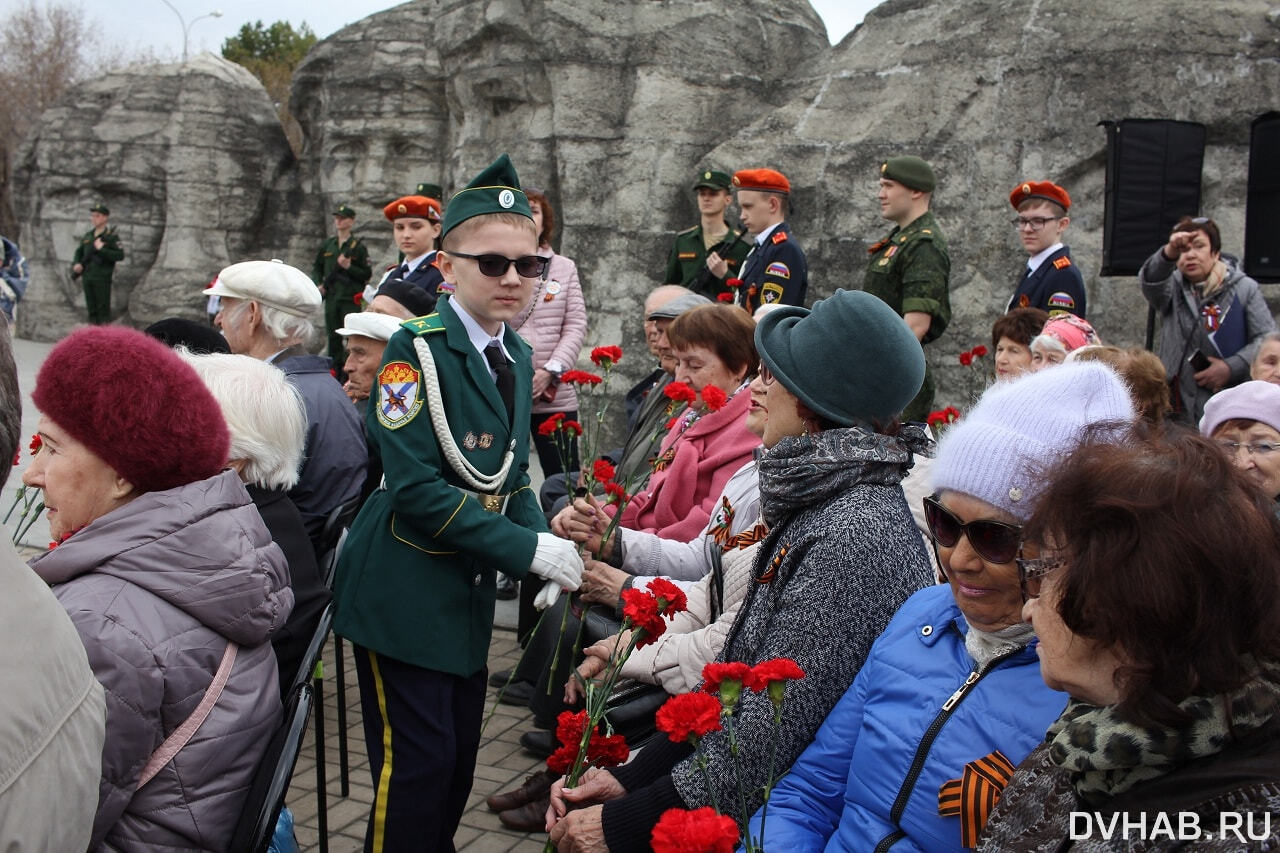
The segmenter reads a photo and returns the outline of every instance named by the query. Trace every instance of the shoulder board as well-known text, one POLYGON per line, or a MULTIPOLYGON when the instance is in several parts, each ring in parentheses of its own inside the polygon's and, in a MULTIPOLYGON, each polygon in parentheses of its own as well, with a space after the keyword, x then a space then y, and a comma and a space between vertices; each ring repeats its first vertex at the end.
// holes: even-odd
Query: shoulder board
POLYGON ((788 236, 786 232, 782 231, 775 231, 770 238, 773 244, 778 244, 787 240, 788 236))
POLYGON ((445 330, 442 319, 438 313, 433 313, 428 315, 407 320, 401 324, 401 328, 409 330, 413 335, 423 335, 445 330))
POLYGON ((700 226, 694 226, 687 229, 678 232, 678 235, 682 235, 691 234, 698 230, 700 226))
POLYGON ((1058 269, 1063 269, 1072 265, 1071 258, 1064 256, 1053 261, 1053 266, 1058 269))

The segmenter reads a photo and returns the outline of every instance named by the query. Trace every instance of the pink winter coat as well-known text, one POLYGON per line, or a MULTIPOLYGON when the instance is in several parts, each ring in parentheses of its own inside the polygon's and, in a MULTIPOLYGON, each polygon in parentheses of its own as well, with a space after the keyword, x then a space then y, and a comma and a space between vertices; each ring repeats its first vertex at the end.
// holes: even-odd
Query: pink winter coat
POLYGON ((664 439, 660 456, 670 456, 670 461, 652 475, 645 490, 633 498, 624 511, 621 523, 622 527, 651 533, 666 538, 687 542, 699 535, 707 525, 719 497, 730 478, 751 459, 754 449, 760 445, 760 439, 745 427, 745 416, 750 405, 750 393, 745 387, 737 392, 721 411, 703 415, 681 435, 677 424, 664 439))
MULTIPOLYGON (((536 371, 554 358, 566 370, 573 369, 584 341, 587 327, 586 308, 575 262, 554 252, 547 246, 541 246, 538 253, 551 256, 545 282, 536 290, 533 299, 510 325, 533 348, 533 366, 536 371)), ((560 385, 552 402, 534 400, 532 414, 576 411, 578 406, 577 395, 572 385, 560 385)))

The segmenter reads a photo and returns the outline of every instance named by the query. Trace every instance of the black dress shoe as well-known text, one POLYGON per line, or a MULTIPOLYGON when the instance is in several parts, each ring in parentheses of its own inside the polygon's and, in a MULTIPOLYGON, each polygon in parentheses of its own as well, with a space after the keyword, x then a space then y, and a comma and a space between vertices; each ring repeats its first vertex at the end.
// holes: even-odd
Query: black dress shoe
POLYGON ((541 729, 533 729, 522 734, 519 740, 520 745, 529 753, 537 758, 546 759, 560 746, 553 732, 541 729))
POLYGON ((524 707, 528 706, 534 694, 535 685, 526 681, 512 681, 500 695, 499 700, 502 704, 524 707))
POLYGON ((559 774, 544 769, 531 774, 520 787, 507 792, 490 795, 485 802, 492 812, 503 812, 520 807, 545 797, 554 781, 559 778, 559 774))
POLYGON ((501 812, 499 816, 500 823, 511 829, 524 832, 543 832, 546 824, 546 813, 550 804, 549 795, 545 794, 535 800, 517 808, 501 812))
POLYGON ((492 687, 499 689, 506 687, 508 682, 511 678, 512 672, 511 668, 491 673, 488 679, 488 684, 492 687))
POLYGON ((499 574, 496 587, 496 598, 499 600, 515 600, 519 595, 519 588, 517 582, 513 581, 504 574, 499 574))

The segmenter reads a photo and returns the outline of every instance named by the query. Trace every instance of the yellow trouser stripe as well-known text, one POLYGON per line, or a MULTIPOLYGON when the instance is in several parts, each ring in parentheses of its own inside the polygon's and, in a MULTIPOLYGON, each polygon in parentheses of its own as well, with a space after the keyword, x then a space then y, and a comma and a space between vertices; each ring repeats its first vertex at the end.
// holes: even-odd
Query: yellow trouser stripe
POLYGON ((383 853, 387 804, 392 770, 392 735, 390 722, 388 717, 384 686, 380 673, 377 655, 369 650, 369 655, 378 705, 383 727, 383 763, 378 784, 373 817, 372 853, 383 853))

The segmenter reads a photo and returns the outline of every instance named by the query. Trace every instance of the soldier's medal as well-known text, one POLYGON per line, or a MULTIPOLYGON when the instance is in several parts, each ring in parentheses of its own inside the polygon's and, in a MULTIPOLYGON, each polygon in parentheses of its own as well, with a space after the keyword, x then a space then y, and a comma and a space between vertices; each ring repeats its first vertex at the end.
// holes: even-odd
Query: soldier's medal
POLYGON ((561 283, 555 280, 551 280, 547 284, 545 289, 547 293, 554 296, 560 293, 562 289, 561 283))
POLYGON ((893 257, 896 253, 899 247, 898 245, 891 245, 885 254, 885 259, 893 257))
POLYGON ((1029 296, 1026 294, 1021 294, 1018 299, 1018 303, 1019 307, 1024 308, 1029 307, 1030 303, 1029 296))
POLYGON ((411 421, 422 408, 420 372, 407 362, 395 361, 385 364, 378 376, 378 384, 379 394, 376 415, 379 422, 387 429, 398 429, 411 421))
POLYGON ((773 262, 768 265, 765 271, 765 275, 789 280, 790 276, 789 266, 781 262, 773 262))
POLYGON ((764 284, 762 289, 761 296, 762 302, 768 304, 778 302, 781 300, 783 293, 782 287, 775 283, 770 282, 764 284))
POLYGON ((467 431, 463 440, 463 445, 466 450, 470 451, 476 448, 478 441, 476 434, 471 431, 467 431))
POLYGON ((493 443, 494 437, 491 433, 485 432, 486 433, 481 433, 478 439, 478 446, 482 449, 489 449, 493 443))

